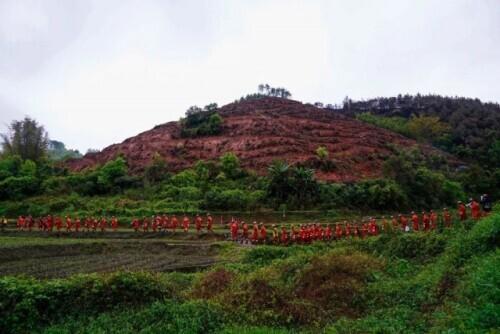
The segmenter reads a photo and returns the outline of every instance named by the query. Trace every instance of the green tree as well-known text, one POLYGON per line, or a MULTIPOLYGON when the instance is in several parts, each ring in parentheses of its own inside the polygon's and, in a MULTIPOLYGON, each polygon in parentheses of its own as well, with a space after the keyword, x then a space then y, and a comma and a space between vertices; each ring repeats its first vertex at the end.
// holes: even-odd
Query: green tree
POLYGON ((147 184, 153 184, 158 183, 164 180, 169 176, 167 164, 164 158, 160 154, 156 152, 153 157, 152 161, 146 168, 144 172, 144 179, 147 184))
POLYGON ((105 193, 115 190, 114 188, 118 186, 120 179, 127 176, 128 167, 124 158, 120 156, 113 160, 107 162, 104 166, 99 169, 97 179, 97 183, 101 191, 105 193))
POLYGON ((422 140, 433 141, 445 135, 450 132, 450 125, 446 123, 440 121, 440 118, 436 116, 413 116, 409 121, 407 125, 410 135, 418 140, 422 140))
POLYGON ((46 156, 49 139, 47 133, 42 125, 39 125, 37 121, 26 116, 22 121, 12 121, 9 127, 9 134, 1 134, 3 153, 11 155, 19 155, 24 160, 30 159, 35 162, 42 160, 46 156))
POLYGON ((240 167, 240 163, 239 159, 234 153, 230 152, 227 153, 220 157, 220 164, 222 172, 228 177, 233 179, 238 177, 241 175, 242 171, 240 167))
POLYGON ((218 113, 215 113, 211 115, 209 119, 208 124, 210 134, 216 134, 220 133, 222 127, 223 119, 218 113))
POLYGON ((292 196, 296 206, 303 208, 314 201, 319 193, 319 188, 318 184, 315 179, 314 174, 314 170, 312 169, 300 167, 292 168, 292 173, 290 181, 292 189, 293 189, 292 196))
POLYGON ((17 155, 10 155, 12 156, 8 156, 1 158, 0 159, 0 181, 8 177, 12 176, 16 176, 21 168, 22 162, 21 158, 17 155))
POLYGON ((26 160, 22 163, 20 171, 20 176, 35 177, 36 177, 37 172, 37 168, 36 164, 32 161, 28 159, 29 160, 26 160))
POLYGON ((267 196, 276 199, 280 203, 286 202, 291 191, 291 186, 289 178, 289 174, 290 166, 286 162, 280 161, 275 161, 270 165, 268 169, 269 183, 267 189, 267 196))

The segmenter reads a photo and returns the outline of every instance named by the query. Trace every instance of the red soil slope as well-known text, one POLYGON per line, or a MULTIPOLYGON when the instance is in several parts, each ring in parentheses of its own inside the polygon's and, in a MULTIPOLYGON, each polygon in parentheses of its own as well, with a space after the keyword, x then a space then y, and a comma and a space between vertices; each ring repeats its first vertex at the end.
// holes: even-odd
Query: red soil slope
MULTIPOLYGON (((312 166, 316 161, 315 150, 320 146, 326 147, 336 167, 330 172, 317 171, 316 175, 318 179, 334 181, 352 181, 380 176, 383 161, 392 154, 391 144, 406 147, 418 144, 414 141, 389 131, 366 124, 333 111, 328 111, 295 101, 270 97, 229 104, 220 108, 219 112, 224 120, 222 133, 216 136, 193 138, 181 138, 179 122, 166 123, 128 139, 121 143, 112 145, 97 153, 87 154, 83 158, 67 161, 68 166, 73 170, 80 170, 104 163, 120 154, 124 155, 132 171, 142 171, 150 162, 156 151, 164 158, 172 171, 178 171, 189 167, 198 160, 215 160, 227 152, 233 152, 239 157, 243 167, 264 174, 270 163, 277 158, 293 164, 299 163, 312 166)), ((424 146, 425 151, 432 150, 424 146)))

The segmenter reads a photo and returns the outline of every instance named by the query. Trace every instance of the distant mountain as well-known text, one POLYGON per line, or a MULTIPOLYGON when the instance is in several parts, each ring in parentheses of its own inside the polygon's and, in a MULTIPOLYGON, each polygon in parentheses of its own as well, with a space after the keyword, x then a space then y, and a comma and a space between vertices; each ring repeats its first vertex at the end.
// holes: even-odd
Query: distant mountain
MULTIPOLYGON (((227 152, 234 152, 240 159, 243 167, 264 174, 272 161, 278 159, 293 164, 318 167, 317 147, 325 147, 329 153, 328 169, 316 168, 318 179, 337 181, 352 181, 380 176, 382 163, 395 152, 395 146, 408 148, 417 145, 425 152, 443 153, 428 146, 418 144, 413 140, 387 130, 373 126, 344 115, 339 112, 327 110, 292 100, 274 97, 261 97, 252 99, 245 99, 217 108, 216 112, 222 117, 222 123, 216 134, 184 137, 183 122, 169 122, 130 138, 119 144, 112 145, 99 152, 86 154, 82 159, 70 159, 66 164, 73 170, 82 170, 110 160, 121 154, 125 157, 132 171, 140 171, 150 164, 156 152, 163 157, 172 171, 177 171, 190 167, 198 160, 215 160, 227 152)), ((207 127, 203 133, 210 133, 207 127)))

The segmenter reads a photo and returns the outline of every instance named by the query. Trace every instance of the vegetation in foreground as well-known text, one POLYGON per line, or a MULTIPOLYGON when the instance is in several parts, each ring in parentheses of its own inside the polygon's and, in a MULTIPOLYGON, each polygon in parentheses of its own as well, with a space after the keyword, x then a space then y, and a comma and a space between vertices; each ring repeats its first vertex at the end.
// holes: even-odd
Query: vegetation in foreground
POLYGON ((493 331, 500 326, 500 276, 499 271, 500 213, 497 208, 493 214, 477 222, 469 221, 443 233, 382 235, 365 240, 345 241, 331 244, 317 243, 307 246, 278 247, 266 246, 246 248, 223 242, 219 256, 226 262, 196 273, 172 273, 122 272, 107 274, 76 275, 66 279, 40 280, 27 277, 4 277, 0 279, 0 327, 9 333, 32 332, 57 333, 209 333, 213 332, 276 333, 295 331, 338 333, 464 333, 493 331))

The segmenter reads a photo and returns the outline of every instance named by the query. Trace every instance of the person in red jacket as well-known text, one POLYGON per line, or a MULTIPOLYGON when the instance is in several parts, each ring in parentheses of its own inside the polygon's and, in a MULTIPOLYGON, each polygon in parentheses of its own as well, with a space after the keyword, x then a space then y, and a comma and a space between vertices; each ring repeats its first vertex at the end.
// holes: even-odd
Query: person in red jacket
POLYGON ((172 232, 175 234, 179 223, 177 218, 175 214, 174 214, 172 218, 171 219, 171 224, 172 232))
POLYGON ((272 239, 274 244, 278 244, 279 242, 279 234, 277 226, 274 223, 272 226, 272 239))
POLYGON ((447 228, 450 228, 451 226, 452 218, 450 213, 447 208, 444 208, 443 211, 442 215, 443 215, 444 226, 447 228))
POLYGON ((165 214, 163 214, 161 220, 162 225, 162 229, 164 233, 168 231, 169 225, 169 217, 165 214))
POLYGON ((58 232, 60 232, 60 231, 62 227, 62 219, 60 217, 56 217, 55 220, 55 225, 58 232))
POLYGON ((230 225, 231 238, 233 242, 238 240, 238 232, 239 228, 238 223, 236 220, 233 220, 230 225))
POLYGON ((31 232, 34 225, 34 220, 32 216, 30 214, 27 218, 27 223, 28 231, 31 232))
POLYGON ((185 215, 184 214, 182 225, 183 223, 183 230, 186 234, 189 230, 190 224, 190 219, 185 215))
POLYGON ((75 219, 74 225, 76 233, 77 232, 79 232, 81 226, 81 222, 79 218, 77 216, 75 219))
POLYGON ((102 217, 100 223, 100 228, 101 232, 105 232, 107 227, 107 221, 105 217, 102 217))
POLYGON ((241 222, 242 226, 242 242, 247 243, 248 243, 249 239, 249 229, 248 224, 243 221, 241 222))
POLYGON ((143 229, 143 232, 149 232, 149 222, 147 218, 145 217, 143 217, 142 225, 143 229))
POLYGON ((299 231, 300 238, 300 242, 304 244, 305 244, 307 240, 307 233, 306 228, 303 223, 302 225, 301 223, 300 228, 300 233, 299 231))
POLYGON ((283 225, 281 231, 281 236, 280 240, 282 245, 288 245, 288 238, 289 240, 288 232, 286 228, 287 227, 283 225))
POLYGON ((376 220, 374 217, 370 217, 369 222, 368 229, 369 227, 369 235, 370 235, 374 236, 378 234, 378 230, 376 220))
POLYGON ((265 225, 262 223, 260 223, 259 240, 260 243, 265 244, 266 242, 267 235, 267 231, 265 225))
POLYGON ((438 217, 436 213, 432 210, 430 212, 430 216, 431 228, 432 230, 436 230, 437 229, 437 225, 438 217))
POLYGON ((49 232, 52 232, 53 231, 54 223, 54 218, 50 215, 48 215, 47 220, 47 228, 49 232))
POLYGON ((201 217, 200 218, 199 214, 196 214, 195 219, 195 226, 197 233, 198 234, 199 234, 202 228, 202 225, 203 221, 201 217))
POLYGON ((159 221, 157 216, 152 215, 151 218, 151 227, 153 232, 157 232, 159 224, 159 221))
POLYGON ((114 216, 112 216, 111 222, 111 226, 113 231, 116 232, 118 227, 118 221, 116 217, 114 216))
POLYGON ((474 220, 476 220, 480 219, 481 213, 480 208, 480 204, 476 201, 473 199, 472 198, 470 203, 471 211, 471 215, 474 220))
POLYGON ((399 224, 397 218, 393 216, 391 216, 392 230, 394 232, 399 230, 399 224))
POLYGON ((251 240, 253 244, 257 244, 259 239, 259 230, 258 225, 256 221, 254 221, 253 224, 252 238, 251 240))
POLYGON ((411 222, 412 220, 412 227, 413 231, 419 231, 419 219, 418 215, 414 212, 412 210, 411 222))
POLYGON ((325 239, 326 241, 330 241, 332 238, 332 229, 330 224, 328 224, 325 229, 325 239))
POLYGON ((361 231, 361 236, 363 239, 367 236, 369 231, 368 225, 366 222, 362 224, 361 231))
POLYGON ((340 240, 342 237, 343 233, 342 229, 339 224, 340 223, 336 223, 335 226, 335 234, 336 240, 340 240))
POLYGON ((24 216, 19 216, 17 222, 17 228, 22 231, 24 230, 25 226, 25 220, 24 216))
POLYGON ((386 216, 382 216, 382 227, 383 233, 388 233, 390 228, 389 225, 389 224, 386 218, 384 217, 386 216))
POLYGON ((208 213, 207 214, 207 232, 212 232, 213 224, 213 220, 212 216, 208 213))
POLYGON ((39 217, 41 218, 38 218, 37 223, 37 227, 39 231, 41 231, 45 229, 45 222, 43 217, 39 217))
POLYGON ((430 219, 426 212, 422 212, 422 218, 423 226, 423 230, 427 232, 428 231, 430 230, 430 219))
POLYGON ((460 220, 463 221, 467 219, 467 212, 465 204, 460 201, 458 203, 458 215, 460 220))
POLYGON ((85 219, 85 223, 84 224, 85 230, 86 232, 90 232, 92 224, 92 222, 90 218, 90 217, 87 216, 85 219))
POLYGON ((400 214, 399 217, 401 226, 401 230, 404 232, 407 232, 409 230, 408 225, 408 218, 407 218, 403 215, 400 214))
POLYGON ((134 232, 138 232, 138 231, 140 227, 140 223, 138 219, 136 218, 134 218, 131 223, 131 226, 134 230, 134 232))
POLYGON ((66 232, 71 232, 72 228, 72 221, 70 217, 68 216, 65 217, 66 223, 66 232))
POLYGON ((94 218, 93 221, 92 228, 93 232, 95 232, 99 226, 100 222, 98 218, 94 218))
POLYGON ((345 221, 344 220, 345 229, 345 233, 344 233, 346 238, 349 238, 351 235, 351 226, 349 222, 345 221))
POLYGON ((361 234, 359 228, 358 223, 354 222, 353 225, 352 232, 353 230, 353 237, 355 238, 359 238, 361 234))

